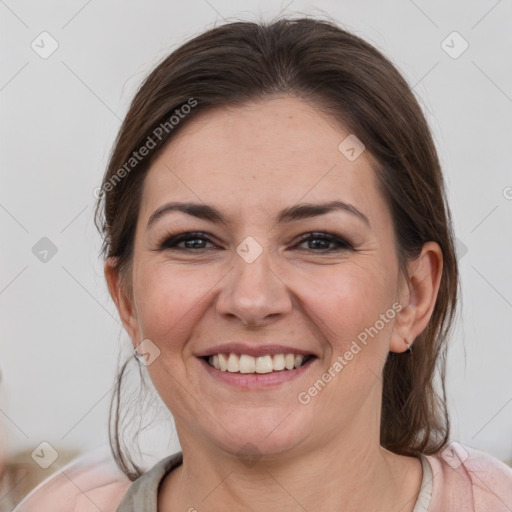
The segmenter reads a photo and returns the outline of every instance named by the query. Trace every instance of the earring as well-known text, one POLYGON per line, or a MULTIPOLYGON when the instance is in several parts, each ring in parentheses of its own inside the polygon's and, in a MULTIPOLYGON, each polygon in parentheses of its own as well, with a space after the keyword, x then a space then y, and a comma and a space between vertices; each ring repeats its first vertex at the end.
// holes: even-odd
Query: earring
POLYGON ((407 347, 407 351, 406 349, 405 353, 411 353, 412 351, 412 344, 408 342, 406 338, 404 338, 404 342, 407 347))

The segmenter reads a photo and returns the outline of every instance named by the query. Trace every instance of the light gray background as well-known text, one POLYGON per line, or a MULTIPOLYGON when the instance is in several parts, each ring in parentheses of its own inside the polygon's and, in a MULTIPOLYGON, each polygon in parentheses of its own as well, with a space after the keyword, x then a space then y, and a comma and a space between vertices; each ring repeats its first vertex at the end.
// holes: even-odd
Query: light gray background
MULTIPOLYGON (((100 183, 109 152, 127 106, 141 80, 165 54, 190 37, 225 20, 270 18, 278 13, 328 14, 384 51, 412 84, 432 127, 447 181, 457 235, 463 291, 463 313, 452 342, 448 362, 448 393, 453 426, 452 438, 506 460, 512 456, 512 275, 511 260, 512 170, 512 83, 510 22, 512 13, 511 0, 433 2, 424 0, 282 2, 217 0, 161 1, 44 1, 0 0, 0 40, 1 163, 0 200, 1 252, 0 259, 1 419, 9 452, 34 448, 45 440, 58 449, 68 447, 88 449, 107 443, 107 413, 119 349, 131 346, 108 295, 98 254, 100 240, 93 223, 94 190, 100 183), (60 45, 48 59, 41 58, 30 46, 46 30, 60 45), (469 43, 469 48, 455 60, 440 45, 455 30, 469 43), (42 237, 48 237, 57 248, 57 254, 42 263, 31 250, 42 237)), ((157 459, 178 447, 174 432, 164 436, 165 427, 148 432, 157 459)), ((451 38, 447 43, 458 50, 462 41, 451 38)))

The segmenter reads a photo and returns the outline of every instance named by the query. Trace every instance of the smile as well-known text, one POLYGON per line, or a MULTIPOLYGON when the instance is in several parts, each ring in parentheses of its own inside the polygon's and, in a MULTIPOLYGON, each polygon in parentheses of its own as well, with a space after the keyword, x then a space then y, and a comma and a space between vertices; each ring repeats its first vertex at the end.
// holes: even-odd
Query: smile
POLYGON ((250 374, 263 374, 288 370, 288 371, 298 369, 316 356, 311 355, 293 354, 294 353, 266 355, 256 357, 246 354, 229 353, 231 354, 218 353, 204 358, 207 363, 212 367, 223 372, 250 374))

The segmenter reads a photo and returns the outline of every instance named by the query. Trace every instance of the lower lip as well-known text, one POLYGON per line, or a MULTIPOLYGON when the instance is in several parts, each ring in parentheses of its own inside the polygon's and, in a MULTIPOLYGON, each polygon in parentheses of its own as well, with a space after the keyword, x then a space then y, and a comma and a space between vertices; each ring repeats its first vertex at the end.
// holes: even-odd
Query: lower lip
POLYGON ((203 359, 199 358, 200 362, 209 374, 214 378, 219 381, 238 388, 250 390, 267 388, 277 386, 286 382, 296 379, 309 370, 310 366, 315 362, 315 358, 311 359, 298 369, 275 371, 269 373, 261 374, 256 373, 252 374, 233 373, 231 372, 218 370, 210 365, 203 359))

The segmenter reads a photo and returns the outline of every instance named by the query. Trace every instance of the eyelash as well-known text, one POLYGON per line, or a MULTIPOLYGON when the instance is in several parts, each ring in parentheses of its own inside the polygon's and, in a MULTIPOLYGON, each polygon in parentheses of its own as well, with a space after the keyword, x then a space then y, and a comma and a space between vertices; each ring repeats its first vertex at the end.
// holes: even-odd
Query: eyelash
MULTIPOLYGON (((320 250, 308 249, 314 252, 325 253, 329 253, 344 250, 354 250, 350 244, 344 240, 332 234, 320 232, 312 232, 299 240, 298 245, 311 240, 324 240, 336 245, 337 247, 333 249, 322 249, 320 250)), ((202 232, 186 232, 166 238, 159 246, 160 251, 168 249, 191 251, 197 252, 197 250, 190 248, 177 248, 178 243, 187 242, 193 240, 201 240, 212 243, 210 239, 202 232)), ((199 248, 199 250, 210 250, 210 248, 199 248)))

